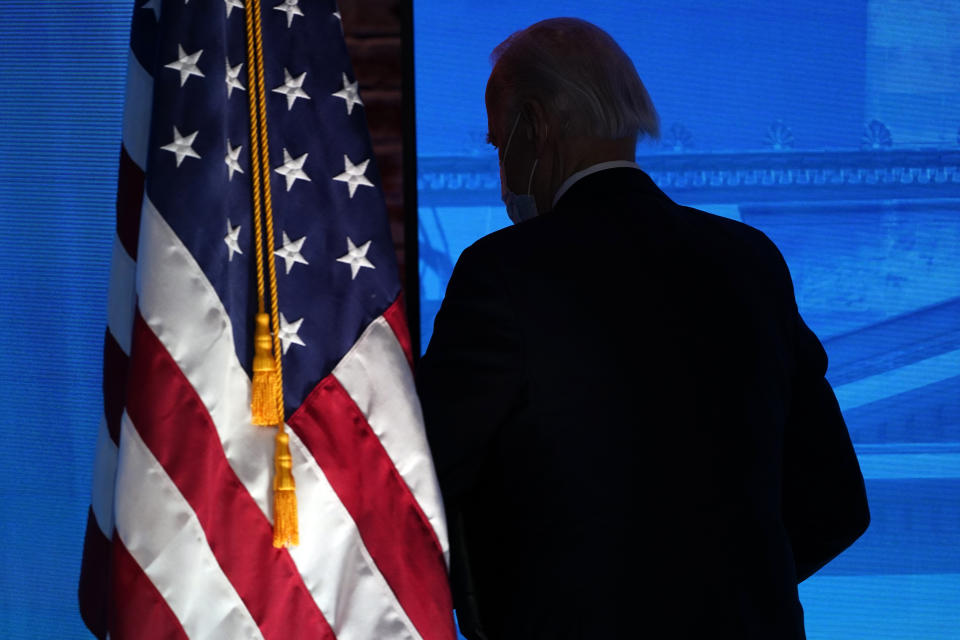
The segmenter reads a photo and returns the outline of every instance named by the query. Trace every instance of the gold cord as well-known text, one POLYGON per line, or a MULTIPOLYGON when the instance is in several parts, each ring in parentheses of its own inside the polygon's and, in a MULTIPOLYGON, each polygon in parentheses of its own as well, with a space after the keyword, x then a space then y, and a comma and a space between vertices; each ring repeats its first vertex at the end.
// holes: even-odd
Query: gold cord
MULTIPOLYGON (((255 24, 254 34, 255 58, 257 65, 257 98, 260 120, 259 132, 260 146, 264 153, 264 157, 261 166, 265 187, 263 195, 267 237, 272 241, 275 239, 273 222, 272 197, 269 180, 269 170, 267 154, 267 126, 264 81, 260 9, 259 0, 251 0, 255 24)), ((281 345, 279 335, 278 291, 276 273, 276 265, 271 253, 271 258, 268 262, 271 307, 270 312, 274 337, 273 346, 277 375, 282 378, 281 345)), ((282 423, 284 410, 282 392, 282 387, 278 392, 279 409, 282 423)), ((258 281, 262 278, 258 274, 258 281)))
MULTIPOLYGON (((257 99, 257 68, 256 61, 258 57, 254 50, 253 20, 246 19, 246 35, 249 118, 250 124, 251 171, 253 195, 253 211, 256 252, 257 289, 258 293, 258 309, 261 314, 265 311, 264 300, 265 289, 264 284, 262 215, 261 202, 262 195, 261 188, 261 175, 259 169, 262 163, 261 150, 259 131, 260 127, 260 111, 257 99)), ((258 4, 258 0, 252 0, 251 4, 258 4)), ((269 190, 269 180, 266 186, 269 190)))
POLYGON ((273 218, 264 80, 261 13, 260 0, 248 0, 246 16, 246 40, 248 64, 248 95, 250 115, 251 162, 258 301, 255 335, 254 374, 251 406, 254 424, 277 426, 274 485, 274 547, 299 544, 297 506, 288 435, 285 431, 284 407, 277 279, 273 247, 276 241, 273 218), (267 278, 269 281, 270 313, 266 313, 267 278))

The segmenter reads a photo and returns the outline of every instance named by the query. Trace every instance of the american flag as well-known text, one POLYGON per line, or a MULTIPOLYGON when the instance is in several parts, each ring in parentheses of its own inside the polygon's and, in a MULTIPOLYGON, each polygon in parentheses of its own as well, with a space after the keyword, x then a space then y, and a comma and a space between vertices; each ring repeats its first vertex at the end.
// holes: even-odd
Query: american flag
POLYGON ((152 0, 136 3, 133 14, 117 203, 117 221, 104 352, 104 415, 100 430, 79 591, 81 615, 97 638, 226 638, 451 639, 455 637, 447 578, 448 543, 441 501, 412 380, 410 342, 401 306, 399 280, 377 171, 335 4, 325 0, 269 0, 262 5, 263 51, 282 349, 284 398, 299 508, 300 545, 278 549, 272 545, 274 428, 252 426, 250 408, 254 316, 257 304, 251 200, 250 131, 245 23, 254 9, 254 0, 152 0))

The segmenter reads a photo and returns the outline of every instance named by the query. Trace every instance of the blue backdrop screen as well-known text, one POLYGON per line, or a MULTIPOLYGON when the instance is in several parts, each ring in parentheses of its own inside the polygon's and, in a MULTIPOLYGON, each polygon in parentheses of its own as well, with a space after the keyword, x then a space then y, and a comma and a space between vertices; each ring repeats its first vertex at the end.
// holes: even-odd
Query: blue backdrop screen
MULTIPOLYGON (((483 94, 490 50, 511 32, 544 17, 578 15, 605 27, 632 57, 662 116, 664 140, 638 148, 638 160, 673 199, 758 226, 777 242, 791 267, 802 312, 824 342, 832 362, 828 375, 838 393, 867 479, 874 524, 855 546, 800 588, 811 639, 957 638, 960 626, 960 118, 960 1, 840 0, 829 2, 628 2, 415 0, 422 340, 425 345, 452 266, 465 245, 508 222, 500 200, 496 156, 484 142, 483 94)), ((0 414, 6 441, 0 448, 0 636, 7 638, 87 638, 78 616, 75 596, 96 434, 102 410, 99 387, 129 21, 135 5, 128 0, 0 1, 0 297, 0 414)))
POLYGON ((106 292, 114 230, 114 207, 129 24, 134 4, 128 0, 73 0, 58 2, 0 1, 0 319, 0 418, 4 440, 0 456, 0 638, 88 638, 78 614, 76 593, 97 431, 103 412, 100 394, 101 353, 106 322, 106 292))
POLYGON ((512 32, 543 18, 565 15, 582 17, 605 28, 632 58, 661 116, 663 140, 638 146, 638 162, 675 201, 743 221, 762 230, 777 243, 791 268, 801 313, 822 340, 830 357, 828 376, 838 394, 866 479, 874 523, 859 542, 800 588, 810 639, 960 638, 960 36, 960 1, 858 0, 723 3, 673 0, 586 2, 581 0, 513 1, 414 0, 422 343, 425 347, 452 268, 461 251, 479 237, 509 224, 500 196, 496 153, 485 143, 486 119, 483 100, 491 50, 512 32))

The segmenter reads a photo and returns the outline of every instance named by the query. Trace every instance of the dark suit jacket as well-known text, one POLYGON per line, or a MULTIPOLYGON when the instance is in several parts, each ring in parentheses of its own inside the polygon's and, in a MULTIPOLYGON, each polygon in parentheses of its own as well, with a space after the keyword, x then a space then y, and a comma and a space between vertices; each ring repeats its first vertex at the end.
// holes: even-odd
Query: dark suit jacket
POLYGON ((796 585, 846 548, 866 529, 869 518, 862 476, 834 395, 824 377, 828 361, 822 346, 798 315, 789 272, 778 250, 762 233, 746 225, 674 204, 639 169, 619 168, 593 174, 574 184, 549 214, 486 236, 464 251, 452 275, 418 379, 428 435, 451 525, 455 602, 466 637, 498 639, 726 638, 803 639, 803 616, 796 585))

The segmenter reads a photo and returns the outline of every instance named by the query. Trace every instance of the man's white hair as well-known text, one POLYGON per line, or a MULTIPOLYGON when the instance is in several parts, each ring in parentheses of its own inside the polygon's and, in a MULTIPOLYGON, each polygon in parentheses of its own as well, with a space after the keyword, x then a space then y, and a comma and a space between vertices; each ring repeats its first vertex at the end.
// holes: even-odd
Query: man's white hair
POLYGON ((548 112, 559 117, 562 131, 567 134, 613 139, 648 136, 659 137, 659 118, 631 60, 609 34, 591 23, 575 18, 553 18, 536 23, 511 35, 492 51, 491 60, 494 66, 490 82, 496 104, 508 121, 514 119, 524 101, 532 98, 538 100, 548 112))

